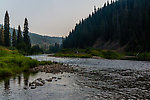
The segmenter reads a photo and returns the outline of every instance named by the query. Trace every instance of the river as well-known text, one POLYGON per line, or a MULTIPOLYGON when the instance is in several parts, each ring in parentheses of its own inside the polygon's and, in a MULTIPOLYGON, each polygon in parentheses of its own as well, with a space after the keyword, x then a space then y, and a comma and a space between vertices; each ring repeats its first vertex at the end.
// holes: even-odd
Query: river
POLYGON ((72 66, 77 69, 78 69, 82 70, 78 73, 64 73, 54 74, 41 72, 33 74, 27 73, 23 73, 14 77, 3 80, 5 81, 0 82, 0 100, 102 100, 131 99, 150 99, 150 62, 142 61, 117 60, 97 59, 85 58, 87 59, 81 58, 67 58, 49 57, 46 55, 36 55, 34 56, 30 56, 31 58, 36 59, 40 61, 46 60, 47 61, 52 61, 61 63, 72 66), (47 81, 44 86, 38 87, 34 89, 29 88, 29 83, 38 78, 46 79, 50 77, 59 77, 62 79, 60 80, 56 80, 49 83, 47 81))

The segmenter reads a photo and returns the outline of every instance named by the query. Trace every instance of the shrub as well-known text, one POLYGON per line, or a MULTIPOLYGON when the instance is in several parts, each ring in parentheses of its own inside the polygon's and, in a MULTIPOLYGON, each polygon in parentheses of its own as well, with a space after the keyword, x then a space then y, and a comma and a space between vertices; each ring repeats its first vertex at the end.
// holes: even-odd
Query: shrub
POLYGON ((50 61, 41 61, 40 60, 39 65, 49 65, 54 64, 50 61))

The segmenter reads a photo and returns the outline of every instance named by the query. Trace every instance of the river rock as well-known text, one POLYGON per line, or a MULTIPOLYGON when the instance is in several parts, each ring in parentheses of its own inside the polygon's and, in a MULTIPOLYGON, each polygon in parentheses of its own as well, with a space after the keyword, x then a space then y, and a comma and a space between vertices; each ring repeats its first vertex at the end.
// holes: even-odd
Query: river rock
POLYGON ((42 79, 43 78, 39 78, 35 80, 41 81, 42 79))
POLYGON ((52 79, 56 79, 58 77, 52 77, 52 79))
POLYGON ((41 81, 37 81, 32 84, 35 84, 37 86, 43 86, 44 85, 41 81))
POLYGON ((50 79, 46 79, 47 82, 52 82, 52 78, 48 78, 50 79))
POLYGON ((35 89, 36 87, 36 85, 35 84, 31 84, 31 89, 35 89))
POLYGON ((34 89, 38 86, 43 86, 45 83, 44 79, 43 81, 42 78, 39 78, 34 81, 29 83, 29 87, 31 87, 31 89, 34 89))
POLYGON ((31 89, 36 89, 36 86, 31 86, 31 89))
POLYGON ((63 78, 57 78, 59 80, 63 78))
POLYGON ((23 88, 26 90, 29 88, 25 87, 23 88))

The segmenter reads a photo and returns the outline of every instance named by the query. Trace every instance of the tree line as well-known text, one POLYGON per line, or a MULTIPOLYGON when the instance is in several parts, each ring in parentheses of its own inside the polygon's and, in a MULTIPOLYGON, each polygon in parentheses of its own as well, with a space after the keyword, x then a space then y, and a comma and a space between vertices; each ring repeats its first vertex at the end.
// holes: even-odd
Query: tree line
POLYGON ((84 48, 93 46, 96 40, 101 40, 98 42, 103 42, 105 43, 109 41, 112 42, 118 42, 121 47, 126 47, 125 50, 128 51, 141 52, 146 51, 150 51, 150 25, 150 4, 149 0, 119 0, 113 1, 113 0, 110 2, 106 2, 102 8, 98 8, 94 7, 94 12, 91 13, 88 18, 84 19, 81 20, 69 34, 69 36, 67 36, 63 42, 63 47, 66 48, 84 48))
POLYGON ((27 53, 25 54, 29 54, 31 49, 31 45, 30 38, 28 34, 29 34, 29 30, 28 21, 26 17, 25 19, 24 26, 23 35, 22 33, 20 25, 18 25, 18 28, 17 33, 15 28, 13 28, 13 32, 11 36, 10 31, 10 23, 8 11, 6 11, 4 21, 4 26, 2 25, 0 29, 0 45, 2 46, 9 47, 13 47, 19 49, 17 50, 22 50, 20 51, 27 53))

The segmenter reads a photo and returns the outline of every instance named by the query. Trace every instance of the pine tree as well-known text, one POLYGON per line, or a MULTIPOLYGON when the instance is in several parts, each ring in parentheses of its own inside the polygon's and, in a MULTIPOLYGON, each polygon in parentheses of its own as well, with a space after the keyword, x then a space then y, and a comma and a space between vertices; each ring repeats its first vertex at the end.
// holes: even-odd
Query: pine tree
POLYGON ((22 34, 20 25, 18 26, 17 39, 17 47, 19 44, 20 43, 22 42, 22 34))
POLYGON ((3 26, 1 26, 0 31, 0 45, 4 45, 4 31, 3 26))
POLYGON ((28 22, 27 18, 25 18, 24 27, 24 32, 23 30, 24 36, 24 41, 27 47, 27 51, 28 53, 31 48, 31 44, 29 34, 28 36, 29 32, 28 22))
POLYGON ((7 10, 6 12, 4 22, 4 42, 5 44, 4 45, 8 47, 10 46, 10 38, 9 25, 9 15, 7 10))
POLYGON ((12 46, 15 47, 17 46, 17 42, 16 33, 15 27, 13 30, 12 41, 12 46))

